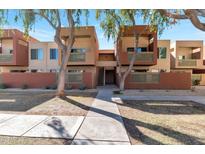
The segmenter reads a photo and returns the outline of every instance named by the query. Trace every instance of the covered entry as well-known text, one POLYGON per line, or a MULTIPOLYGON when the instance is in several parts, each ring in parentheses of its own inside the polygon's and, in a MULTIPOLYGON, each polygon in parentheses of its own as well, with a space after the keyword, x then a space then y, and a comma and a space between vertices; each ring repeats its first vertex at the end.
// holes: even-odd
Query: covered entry
POLYGON ((98 80, 98 84, 99 86, 110 85, 115 84, 115 80, 116 70, 114 67, 100 67, 99 69, 98 80))

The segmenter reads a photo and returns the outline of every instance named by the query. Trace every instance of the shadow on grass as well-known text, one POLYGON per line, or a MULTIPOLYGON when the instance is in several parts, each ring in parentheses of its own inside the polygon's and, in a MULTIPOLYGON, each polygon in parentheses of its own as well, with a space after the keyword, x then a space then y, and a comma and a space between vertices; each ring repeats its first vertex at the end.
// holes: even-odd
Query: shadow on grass
POLYGON ((205 114, 205 105, 190 101, 143 101, 139 100, 141 101, 122 100, 122 103, 120 103, 114 102, 118 105, 129 107, 135 109, 140 110, 144 112, 147 112, 155 114, 159 114, 174 115, 178 115, 183 114, 187 115, 192 114, 190 115, 197 114, 205 114))
MULTIPOLYGON (((199 145, 204 144, 203 142, 199 141, 199 138, 177 131, 167 128, 161 126, 143 122, 138 120, 132 119, 122 116, 126 129, 130 137, 131 137, 140 142, 144 144, 149 144, 153 145, 160 144, 165 144, 150 136, 146 135, 137 128, 139 127, 143 127, 153 131, 155 131, 163 135, 167 136, 176 140, 182 143, 183 144, 197 144, 199 145)), ((112 113, 95 107, 91 107, 92 111, 97 113, 111 118, 118 121, 118 122, 122 123, 122 121, 117 114, 112 113)), ((87 106, 69 98, 65 97, 64 96, 63 100, 67 101, 67 102, 77 106, 85 110, 89 110, 90 107, 87 106)), ((105 101, 109 101, 108 100, 107 98, 99 98, 99 97, 97 98, 105 101)), ((109 100, 110 102, 112 101, 110 100, 109 100)))
MULTIPOLYGON (((55 97, 55 92, 9 92, 5 93, 5 92, 0 94, 0 111, 7 111, 20 112, 24 112, 29 110, 52 99, 55 97)), ((96 92, 69 92, 65 93, 71 96, 79 96, 80 94, 80 97, 91 97, 95 98, 96 94, 96 92)))

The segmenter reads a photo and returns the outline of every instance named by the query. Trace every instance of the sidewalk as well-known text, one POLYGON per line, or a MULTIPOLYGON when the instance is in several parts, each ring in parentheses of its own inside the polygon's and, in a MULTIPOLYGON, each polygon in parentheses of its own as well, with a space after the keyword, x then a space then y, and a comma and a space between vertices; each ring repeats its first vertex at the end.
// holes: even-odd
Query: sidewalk
POLYGON ((84 117, 82 116, 54 116, 34 115, 25 115, 5 114, 0 114, 0 135, 14 136, 21 137, 21 136, 26 137, 37 137, 56 138, 73 139, 75 135, 83 121, 84 117))
POLYGON ((110 145, 130 145, 130 142, 126 131, 124 127, 123 121, 120 115, 117 105, 111 101, 112 95, 112 89, 99 89, 98 95, 93 103, 91 108, 86 117, 80 129, 74 139, 72 143, 72 144, 76 144, 80 145, 85 144, 98 144, 103 145, 101 144, 110 145))

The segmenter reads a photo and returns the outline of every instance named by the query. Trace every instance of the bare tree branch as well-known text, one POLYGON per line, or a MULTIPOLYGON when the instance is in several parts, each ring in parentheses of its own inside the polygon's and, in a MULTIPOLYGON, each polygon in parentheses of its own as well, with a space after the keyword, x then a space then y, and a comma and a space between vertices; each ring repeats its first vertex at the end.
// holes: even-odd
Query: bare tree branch
POLYGON ((59 10, 57 8, 56 13, 56 14, 58 22, 58 26, 56 27, 61 27, 61 22, 59 10))
POLYGON ((159 9, 157 10, 161 13, 160 14, 170 18, 179 19, 190 19, 185 15, 183 15, 175 13, 168 12, 166 9, 159 9))
POLYGON ((196 14, 195 10, 188 9, 186 10, 185 11, 186 15, 187 15, 194 26, 199 29, 203 31, 205 31, 205 23, 201 23, 198 16, 197 17, 197 12, 196 14))
POLYGON ((37 12, 33 11, 34 14, 44 18, 52 27, 53 28, 56 30, 57 28, 52 22, 45 14, 41 12, 37 12))

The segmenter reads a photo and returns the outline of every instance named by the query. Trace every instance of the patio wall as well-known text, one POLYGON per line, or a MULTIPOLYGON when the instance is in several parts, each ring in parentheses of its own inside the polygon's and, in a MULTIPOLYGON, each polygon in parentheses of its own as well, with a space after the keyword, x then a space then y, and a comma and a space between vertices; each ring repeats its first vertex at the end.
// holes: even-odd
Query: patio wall
MULTIPOLYGON (((1 73, 0 76, 0 84, 5 84, 12 88, 20 88, 24 85, 28 85, 29 88, 44 88, 47 86, 51 86, 56 84, 57 82, 57 74, 55 73, 29 73, 22 73, 10 72, 8 73, 1 73)), ((83 72, 83 83, 75 84, 71 84, 73 88, 79 88, 79 86, 83 84, 88 88, 94 88, 95 84, 93 82, 93 76, 92 72, 83 72)))
POLYGON ((191 73, 185 72, 163 72, 161 73, 160 74, 160 78, 158 83, 140 83, 132 82, 131 80, 131 76, 129 75, 126 80, 125 83, 125 89, 175 89, 182 90, 191 89, 191 73))
POLYGON ((11 73, 1 73, 0 76, 0 83, 2 83, 8 85, 10 87, 15 88, 19 88, 26 84, 30 88, 45 88, 46 86, 50 86, 55 84, 56 82, 56 74, 54 73, 15 73, 17 72, 13 73, 13 72, 11 73))

